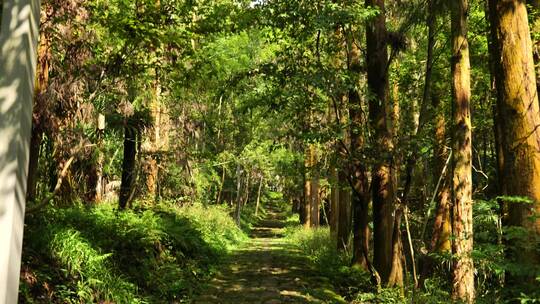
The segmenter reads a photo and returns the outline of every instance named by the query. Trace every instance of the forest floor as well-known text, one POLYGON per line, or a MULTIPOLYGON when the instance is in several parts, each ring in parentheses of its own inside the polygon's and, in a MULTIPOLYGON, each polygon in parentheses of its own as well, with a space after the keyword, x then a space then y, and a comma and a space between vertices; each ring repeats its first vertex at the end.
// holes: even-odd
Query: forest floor
POLYGON ((266 218, 255 224, 251 232, 249 242, 232 252, 222 265, 217 274, 203 289, 202 295, 194 300, 195 304, 228 303, 242 304, 247 303, 276 304, 281 303, 346 303, 336 292, 329 279, 323 276, 312 267, 306 257, 289 242, 284 236, 287 214, 276 205, 268 206, 266 218))

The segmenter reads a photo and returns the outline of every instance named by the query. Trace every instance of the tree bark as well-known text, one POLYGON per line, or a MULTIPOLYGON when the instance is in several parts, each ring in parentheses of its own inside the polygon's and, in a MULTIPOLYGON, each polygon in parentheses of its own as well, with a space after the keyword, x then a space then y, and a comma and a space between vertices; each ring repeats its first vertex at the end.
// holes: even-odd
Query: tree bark
POLYGON ((369 116, 374 135, 373 143, 375 150, 376 159, 372 171, 372 182, 374 237, 374 266, 384 284, 388 283, 392 262, 392 237, 394 220, 393 216, 395 199, 395 192, 393 160, 393 140, 390 120, 392 111, 389 99, 389 88, 388 73, 389 63, 387 45, 387 33, 385 21, 385 11, 384 0, 366 0, 366 5, 378 8, 380 13, 367 24, 366 34, 367 50, 367 70, 369 102, 369 116))
MULTIPOLYGON (((524 197, 531 200, 532 204, 520 203, 512 203, 508 208, 508 224, 512 226, 521 226, 528 230, 531 240, 540 235, 540 217, 532 218, 540 213, 540 160, 539 156, 540 146, 540 118, 531 38, 530 34, 526 7, 524 1, 510 0, 503 0, 497 1, 489 0, 489 9, 492 37, 494 44, 492 58, 496 58, 495 67, 495 77, 497 93, 497 105, 503 151, 505 186, 506 195, 524 197)), ((537 252, 523 248, 517 252, 515 258, 522 262, 531 264, 538 263, 540 259, 537 252)))
POLYGON ((474 267, 471 255, 473 247, 472 186, 472 156, 470 102, 470 73, 469 50, 467 36, 468 26, 467 21, 468 7, 468 0, 458 0, 453 2, 451 18, 452 32, 452 56, 451 60, 453 80, 452 84, 453 102, 453 147, 454 151, 452 161, 453 175, 452 186, 453 190, 452 225, 454 240, 452 245, 454 257, 452 273, 453 288, 452 295, 454 299, 473 304, 475 298, 474 279, 474 267))

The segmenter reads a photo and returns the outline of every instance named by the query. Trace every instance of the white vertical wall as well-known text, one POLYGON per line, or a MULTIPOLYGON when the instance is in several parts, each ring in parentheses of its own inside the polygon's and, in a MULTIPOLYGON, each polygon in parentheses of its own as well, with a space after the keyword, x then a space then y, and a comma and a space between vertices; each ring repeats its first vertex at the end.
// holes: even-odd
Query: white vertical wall
POLYGON ((31 130, 32 104, 37 56, 37 46, 39 22, 39 0, 3 0, 3 6, 0 33, 0 304, 10 304, 17 303, 23 232, 27 171, 31 130))

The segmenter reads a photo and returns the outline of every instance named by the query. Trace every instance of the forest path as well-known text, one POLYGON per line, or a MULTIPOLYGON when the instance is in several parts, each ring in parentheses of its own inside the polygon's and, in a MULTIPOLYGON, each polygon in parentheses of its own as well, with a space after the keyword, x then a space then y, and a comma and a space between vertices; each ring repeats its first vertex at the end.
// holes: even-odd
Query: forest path
POLYGON ((216 277, 208 283, 201 295, 193 301, 198 304, 227 303, 241 304, 248 303, 274 304, 283 303, 346 303, 340 296, 336 294, 329 279, 320 275, 316 270, 309 266, 309 262, 306 257, 283 238, 286 214, 275 205, 269 206, 266 218, 254 226, 251 233, 250 240, 243 246, 233 252, 223 265, 216 277))

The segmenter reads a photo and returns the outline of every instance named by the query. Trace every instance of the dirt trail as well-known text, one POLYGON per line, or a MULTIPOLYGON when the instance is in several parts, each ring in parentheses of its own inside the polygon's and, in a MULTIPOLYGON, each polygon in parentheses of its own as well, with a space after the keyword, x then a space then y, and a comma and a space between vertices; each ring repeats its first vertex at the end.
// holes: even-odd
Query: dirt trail
POLYGON ((252 231, 249 242, 231 254, 216 277, 212 280, 204 290, 202 295, 195 299, 194 303, 199 304, 221 303, 225 304, 230 303, 238 304, 249 303, 274 304, 283 303, 346 303, 333 290, 332 285, 328 279, 323 277, 310 267, 306 258, 283 239, 282 235, 285 223, 285 215, 276 206, 270 206, 266 219, 259 222, 252 231))

